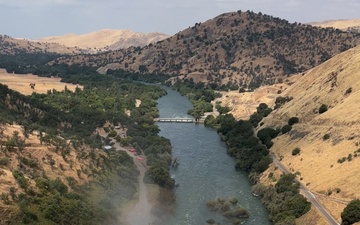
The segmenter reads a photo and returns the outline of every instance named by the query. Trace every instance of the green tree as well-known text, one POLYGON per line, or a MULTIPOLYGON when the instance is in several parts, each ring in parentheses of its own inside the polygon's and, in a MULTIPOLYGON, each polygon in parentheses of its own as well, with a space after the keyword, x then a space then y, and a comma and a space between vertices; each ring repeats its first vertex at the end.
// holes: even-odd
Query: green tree
POLYGON ((319 110, 319 114, 321 114, 327 111, 328 110, 328 106, 326 104, 322 104, 319 109, 318 112, 319 110))
POLYGON ((345 225, 350 225, 352 224, 360 221, 360 200, 358 199, 354 200, 353 200, 346 206, 341 214, 342 223, 340 224, 345 225))
POLYGON ((292 126, 294 124, 299 122, 299 118, 297 117, 291 117, 288 121, 288 125, 292 126))

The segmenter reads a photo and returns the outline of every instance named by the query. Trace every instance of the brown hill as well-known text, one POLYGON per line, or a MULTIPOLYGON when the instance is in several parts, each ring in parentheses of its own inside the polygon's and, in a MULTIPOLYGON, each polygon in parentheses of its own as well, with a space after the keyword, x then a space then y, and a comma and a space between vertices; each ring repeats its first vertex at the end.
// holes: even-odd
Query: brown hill
POLYGON ((12 55, 20 53, 53 53, 68 54, 72 55, 77 54, 83 53, 82 52, 79 48, 73 47, 66 47, 66 46, 54 43, 42 43, 28 40, 24 39, 18 39, 12 38, 6 35, 0 35, 0 54, 11 55, 12 55))
POLYGON ((105 29, 103 30, 81 35, 71 34, 60 36, 46 37, 38 40, 39 42, 52 43, 56 43, 67 46, 72 47, 77 47, 88 50, 92 52, 115 50, 131 47, 129 46, 144 46, 162 40, 170 36, 165 34, 156 32, 150 33, 146 33, 135 32, 127 30, 121 30, 105 29))
POLYGON ((292 24, 284 20, 270 16, 251 12, 243 12, 239 11, 220 15, 203 23, 197 23, 193 26, 163 41, 140 48, 133 48, 96 55, 71 57, 58 62, 79 63, 100 67, 99 71, 104 73, 109 69, 120 69, 154 73, 161 72, 175 75, 186 75, 190 77, 200 77, 202 81, 226 83, 230 80, 241 85, 248 84, 253 88, 265 83, 270 84, 275 83, 279 77, 310 69, 335 55, 360 43, 360 37, 352 34, 333 29, 324 29, 297 23, 292 24))
POLYGON ((292 100, 273 112, 264 120, 265 124, 262 126, 280 127, 286 124, 289 118, 294 116, 299 118, 300 122, 294 125, 291 131, 274 139, 274 144, 271 150, 278 158, 282 159, 282 163, 292 171, 297 173, 302 183, 307 186, 335 217, 340 221, 340 213, 350 199, 360 198, 359 192, 360 182, 358 175, 360 171, 360 152, 359 148, 360 140, 360 82, 358 78, 360 74, 360 46, 359 46, 338 55, 308 72, 282 94, 284 96, 292 96, 292 100), (322 104, 328 105, 328 111, 319 114, 319 109, 322 104), (291 151, 297 147, 301 149, 300 155, 293 156, 291 151))
POLYGON ((327 27, 331 27, 339 29, 346 31, 351 31, 360 32, 360 19, 345 19, 341 20, 329 20, 320 22, 316 22, 308 23, 311 25, 325 28, 327 27))

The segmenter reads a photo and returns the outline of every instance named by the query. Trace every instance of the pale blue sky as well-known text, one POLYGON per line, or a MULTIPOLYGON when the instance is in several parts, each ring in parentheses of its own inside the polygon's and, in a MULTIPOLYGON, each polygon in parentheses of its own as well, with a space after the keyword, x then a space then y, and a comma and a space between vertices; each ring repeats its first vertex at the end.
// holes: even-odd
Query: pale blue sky
POLYGON ((48 36, 62 35, 70 33, 82 34, 107 28, 116 29, 128 29, 141 32, 150 32, 157 31, 172 35, 198 22, 203 22, 222 13, 240 10, 244 11, 249 10, 260 12, 285 19, 291 22, 299 22, 303 23, 333 19, 349 19, 360 18, 360 0, 0 0, 0 34, 5 34, 15 37, 33 39, 48 36))

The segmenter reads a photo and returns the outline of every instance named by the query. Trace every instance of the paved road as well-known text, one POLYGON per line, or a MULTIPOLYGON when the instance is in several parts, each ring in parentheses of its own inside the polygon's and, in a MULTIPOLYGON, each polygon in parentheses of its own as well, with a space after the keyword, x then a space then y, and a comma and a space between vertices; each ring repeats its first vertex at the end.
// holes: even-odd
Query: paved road
MULTIPOLYGON (((297 180, 300 184, 300 190, 303 195, 313 204, 326 219, 329 223, 331 225, 339 225, 339 224, 327 211, 319 202, 316 198, 301 182, 297 180)), ((287 174, 291 172, 290 171, 280 163, 280 161, 273 155, 271 155, 272 158, 275 165, 282 171, 287 174)))

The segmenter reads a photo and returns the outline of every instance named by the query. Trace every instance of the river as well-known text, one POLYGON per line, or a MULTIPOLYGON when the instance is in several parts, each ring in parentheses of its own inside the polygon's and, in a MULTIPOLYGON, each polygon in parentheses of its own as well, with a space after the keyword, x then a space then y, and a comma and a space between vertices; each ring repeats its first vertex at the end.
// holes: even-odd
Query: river
MULTIPOLYGON (((250 218, 244 220, 243 224, 248 225, 265 225, 270 224, 267 219, 268 214, 260 199, 252 195, 251 188, 246 175, 235 170, 235 163, 234 159, 227 155, 225 143, 221 141, 215 130, 206 127, 202 125, 197 125, 190 123, 158 123, 160 130, 160 135, 168 138, 171 142, 173 149, 172 155, 179 160, 180 165, 175 169, 171 168, 171 174, 175 181, 179 186, 175 189, 176 199, 176 213, 168 220, 167 225, 197 225, 206 224, 207 219, 213 219, 217 222, 223 224, 227 224, 227 221, 222 217, 220 213, 212 212, 207 209, 206 203, 210 200, 220 197, 237 197, 239 201, 239 205, 247 209, 250 214, 250 218)), ((190 117, 186 112, 193 107, 187 99, 169 88, 166 88, 168 94, 158 100, 158 108, 160 112, 160 117, 190 117)))

